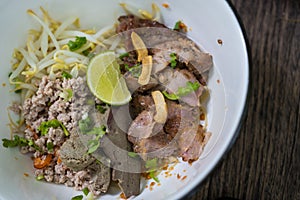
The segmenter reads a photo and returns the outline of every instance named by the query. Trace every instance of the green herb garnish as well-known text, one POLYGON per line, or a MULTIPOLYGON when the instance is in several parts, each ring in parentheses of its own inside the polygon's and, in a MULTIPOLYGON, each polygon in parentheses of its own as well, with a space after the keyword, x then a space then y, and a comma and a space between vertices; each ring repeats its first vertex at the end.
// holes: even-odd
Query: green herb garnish
POLYGON ((145 166, 150 177, 157 182, 159 182, 159 180, 156 176, 158 165, 158 159, 156 158, 152 158, 154 159, 147 160, 145 164, 145 166))
POLYGON ((70 50, 71 51, 75 51, 82 47, 87 41, 86 37, 79 37, 77 35, 75 41, 70 40, 67 44, 70 50))
POLYGON ((100 144, 99 140, 96 139, 88 141, 88 145, 87 143, 88 148, 88 152, 86 153, 90 154, 94 152, 99 148, 100 144))
POLYGON ((91 130, 92 128, 93 123, 91 119, 88 117, 85 119, 81 119, 78 123, 79 128, 82 133, 85 133, 91 130))
POLYGON ((42 174, 41 174, 37 176, 36 179, 36 180, 40 181, 40 180, 44 179, 44 175, 42 174))
POLYGON ((84 134, 91 135, 101 135, 101 137, 105 134, 106 128, 104 125, 100 127, 95 127, 91 129, 91 130, 84 134))
POLYGON ((2 139, 3 143, 3 146, 7 148, 10 147, 17 147, 28 146, 32 147, 37 150, 41 152, 42 152, 41 148, 37 145, 35 144, 33 140, 30 139, 28 140, 22 137, 17 136, 19 135, 14 135, 14 138, 12 140, 6 139, 2 139))
POLYGON ((106 132, 106 128, 105 126, 97 127, 92 127, 93 123, 91 119, 88 117, 85 119, 83 119, 79 121, 79 128, 81 132, 82 133, 88 135, 95 135, 95 138, 89 141, 88 142, 87 147, 88 145, 88 154, 92 153, 96 151, 100 145, 100 141, 99 140, 103 137, 106 132))
POLYGON ((145 167, 151 171, 154 169, 156 169, 158 164, 158 159, 156 158, 152 158, 154 159, 147 160, 145 164, 145 167))
POLYGON ((180 30, 180 26, 181 22, 180 20, 176 22, 174 27, 173 30, 180 30))
POLYGON ((82 200, 83 199, 83 195, 79 195, 72 197, 72 199, 70 200, 82 200))
POLYGON ((28 142, 28 146, 32 147, 37 150, 41 152, 43 152, 41 148, 36 144, 35 143, 32 139, 29 139, 28 142))
POLYGON ((41 132, 41 136, 42 134, 43 136, 47 134, 49 130, 50 127, 55 128, 61 127, 65 135, 68 136, 69 134, 69 133, 65 127, 61 122, 56 119, 51 120, 40 123, 42 124, 39 126, 37 130, 41 132))
POLYGON ((52 142, 48 142, 47 145, 48 152, 49 151, 53 151, 54 145, 52 142))
POLYGON ((73 96, 73 92, 72 89, 68 88, 67 89, 63 89, 63 90, 59 95, 60 97, 64 99, 64 101, 70 101, 71 100, 73 96))
POLYGON ((36 150, 42 152, 44 151, 36 144, 35 144, 33 140, 29 139, 28 142, 28 146, 32 147, 36 150))
POLYGON ((70 79, 72 78, 72 75, 65 71, 63 71, 61 75, 63 78, 70 79))
MULTIPOLYGON (((17 89, 20 88, 21 88, 21 84, 15 84, 15 91, 14 92, 18 94, 22 92, 22 89, 17 89)), ((24 82, 18 77, 16 77, 12 80, 15 82, 24 82)), ((11 75, 12 74, 8 75, 11 76, 11 75)))
POLYGON ((179 99, 179 95, 178 97, 175 93, 169 93, 166 91, 162 91, 162 92, 167 99, 172 100, 178 100, 179 99))
POLYGON ((125 70, 129 71, 132 75, 133 77, 138 78, 140 75, 142 71, 142 65, 140 64, 135 65, 131 67, 129 67, 126 63, 125 65, 125 70))
POLYGON ((139 155, 137 153, 133 152, 128 152, 128 156, 132 157, 133 158, 137 157, 139 155))
POLYGON ((94 152, 99 148, 100 144, 100 139, 105 135, 106 127, 104 126, 100 126, 102 127, 94 127, 93 129, 86 133, 86 134, 91 135, 96 135, 95 139, 88 141, 88 145, 87 143, 88 149, 88 153, 90 154, 94 152))
POLYGON ((87 196, 89 192, 89 189, 87 187, 82 190, 85 196, 87 196))
POLYGON ((121 59, 125 58, 123 57, 128 57, 129 55, 129 53, 127 52, 122 54, 118 57, 121 59))
POLYGON ((19 90, 15 90, 15 92, 16 94, 20 94, 22 91, 22 89, 17 89, 19 90))
POLYGON ((177 55, 175 53, 171 53, 170 56, 170 63, 172 68, 175 68, 177 65, 177 55))
POLYGON ((193 82, 189 81, 186 83, 186 87, 179 87, 176 93, 169 93, 166 91, 161 92, 163 93, 165 97, 171 100, 177 100, 181 97, 185 96, 197 90, 200 86, 201 85, 197 82, 191 83, 193 82))
POLYGON ((103 106, 101 105, 96 105, 96 109, 102 114, 104 114, 106 111, 107 109, 104 104, 103 106))
POLYGON ((28 141, 24 138, 20 137, 17 135, 16 134, 12 140, 6 139, 2 139, 3 145, 3 146, 7 148, 9 147, 26 146, 28 145, 28 141))
POLYGON ((151 178, 158 183, 160 182, 157 176, 156 175, 156 171, 150 171, 149 174, 150 179, 151 178))
POLYGON ((86 102, 87 105, 95 105, 95 100, 93 99, 88 99, 86 102))
POLYGON ((89 55, 91 51, 91 49, 87 49, 83 51, 82 50, 82 54, 85 56, 89 56, 89 55))
POLYGON ((190 93, 195 91, 198 90, 199 86, 200 88, 200 84, 197 81, 193 83, 189 81, 186 83, 186 87, 179 87, 177 93, 178 96, 185 96, 190 93))

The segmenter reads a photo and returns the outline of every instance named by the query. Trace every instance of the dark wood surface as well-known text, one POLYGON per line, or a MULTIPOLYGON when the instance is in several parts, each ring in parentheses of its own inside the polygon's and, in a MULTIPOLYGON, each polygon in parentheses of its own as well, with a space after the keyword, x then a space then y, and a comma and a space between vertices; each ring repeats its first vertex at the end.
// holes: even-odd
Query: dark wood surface
POLYGON ((248 38, 252 62, 251 71, 251 78, 250 95, 248 101, 248 110, 239 135, 234 145, 224 158, 206 179, 188 199, 215 199, 227 197, 238 199, 269 199, 300 200, 300 92, 300 0, 229 0, 242 21, 248 38))

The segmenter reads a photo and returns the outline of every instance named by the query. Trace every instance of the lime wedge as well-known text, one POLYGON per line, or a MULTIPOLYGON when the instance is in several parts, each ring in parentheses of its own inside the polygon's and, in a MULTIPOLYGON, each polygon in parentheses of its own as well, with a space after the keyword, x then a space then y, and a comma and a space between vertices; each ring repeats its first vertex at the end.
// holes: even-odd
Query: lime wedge
POLYGON ((131 95, 128 89, 125 81, 121 74, 118 63, 117 62, 115 53, 111 51, 108 51, 103 53, 96 55, 90 62, 88 66, 87 73, 87 83, 89 88, 94 95, 102 101, 111 105, 122 105, 128 103, 131 99, 131 95))

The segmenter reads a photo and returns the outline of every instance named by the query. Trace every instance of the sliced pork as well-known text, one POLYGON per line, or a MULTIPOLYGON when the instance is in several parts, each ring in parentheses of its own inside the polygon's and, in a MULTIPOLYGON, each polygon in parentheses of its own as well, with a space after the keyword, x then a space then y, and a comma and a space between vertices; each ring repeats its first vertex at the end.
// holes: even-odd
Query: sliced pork
POLYGON ((154 74, 159 72, 166 68, 170 63, 170 54, 174 53, 177 57, 178 61, 186 65, 187 68, 194 74, 201 84, 205 85, 207 80, 207 76, 206 72, 213 66, 212 56, 209 54, 202 51, 193 41, 186 37, 186 35, 168 28, 158 22, 150 20, 144 19, 140 19, 131 15, 126 16, 121 16, 119 19, 119 25, 116 32, 124 34, 127 51, 134 52, 134 48, 129 37, 133 29, 142 39, 148 49, 150 49, 151 54, 153 54, 153 64, 152 73, 154 74))
POLYGON ((156 79, 157 83, 148 85, 143 90, 139 90, 137 79, 127 72, 125 74, 126 81, 131 92, 133 92, 132 99, 129 106, 130 114, 133 120, 128 129, 128 139, 133 145, 133 150, 141 155, 143 159, 147 159, 152 156, 159 158, 165 158, 169 156, 180 156, 186 161, 192 161, 198 159, 209 134, 205 133, 203 129, 199 124, 200 110, 200 97, 207 81, 207 73, 213 64, 211 55, 202 51, 197 45, 184 34, 168 28, 158 22, 144 19, 140 19, 131 15, 120 17, 117 32, 123 34, 125 38, 125 48, 130 54, 130 58, 136 55, 130 39, 130 35, 133 31, 138 34, 145 44, 150 54, 153 58, 152 77, 156 79), (186 88, 188 82, 200 85, 198 89, 181 96, 175 101, 171 101, 167 100, 168 114, 167 121, 163 124, 159 124, 154 121, 155 107, 152 97, 148 94, 154 89, 164 90, 171 94, 177 94, 180 88, 186 88), (176 65, 175 69, 171 68, 171 54, 176 56, 176 65))
POLYGON ((193 83, 198 82, 199 84, 199 88, 195 91, 189 93, 189 94, 180 97, 179 101, 182 102, 186 103, 191 106, 200 106, 199 96, 200 97, 201 96, 203 89, 203 87, 198 81, 192 73, 185 69, 181 70, 166 69, 166 70, 159 74, 158 78, 161 82, 162 86, 164 86, 169 93, 176 93, 180 87, 183 88, 187 87, 187 82, 191 82, 193 83))
POLYGON ((149 94, 145 94, 145 95, 138 92, 137 92, 132 95, 132 99, 130 103, 129 104, 129 108, 130 114, 133 120, 134 119, 141 113, 141 112, 145 110, 149 110, 152 107, 154 107, 154 103, 153 99, 149 94))
POLYGON ((167 66, 170 62, 170 54, 176 54, 179 62, 183 63, 191 69, 193 73, 198 76, 203 73, 209 70, 212 66, 212 57, 210 54, 202 52, 197 46, 194 42, 187 38, 179 38, 179 39, 158 44, 152 47, 153 49, 153 63, 155 63, 153 66, 153 73, 156 73, 164 69, 163 66, 167 66))
POLYGON ((157 86, 158 82, 156 79, 152 78, 150 78, 149 83, 145 85, 142 85, 138 83, 138 78, 134 76, 133 76, 131 72, 126 72, 123 77, 124 77, 125 80, 128 88, 131 93, 136 92, 134 91, 139 91, 141 92, 149 90, 157 86))

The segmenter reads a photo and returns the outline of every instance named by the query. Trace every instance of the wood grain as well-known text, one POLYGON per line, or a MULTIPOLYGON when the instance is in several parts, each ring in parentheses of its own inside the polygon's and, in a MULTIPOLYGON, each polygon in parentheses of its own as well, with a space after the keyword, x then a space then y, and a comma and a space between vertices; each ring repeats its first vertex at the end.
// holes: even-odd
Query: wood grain
POLYGON ((195 193, 187 197, 187 199, 215 199, 227 197, 238 199, 277 199, 300 200, 300 88, 300 0, 230 0, 229 3, 233 5, 244 25, 250 46, 252 65, 250 70, 251 74, 251 80, 250 95, 248 101, 248 108, 242 129, 235 143, 229 152, 205 181, 197 187, 195 193))

